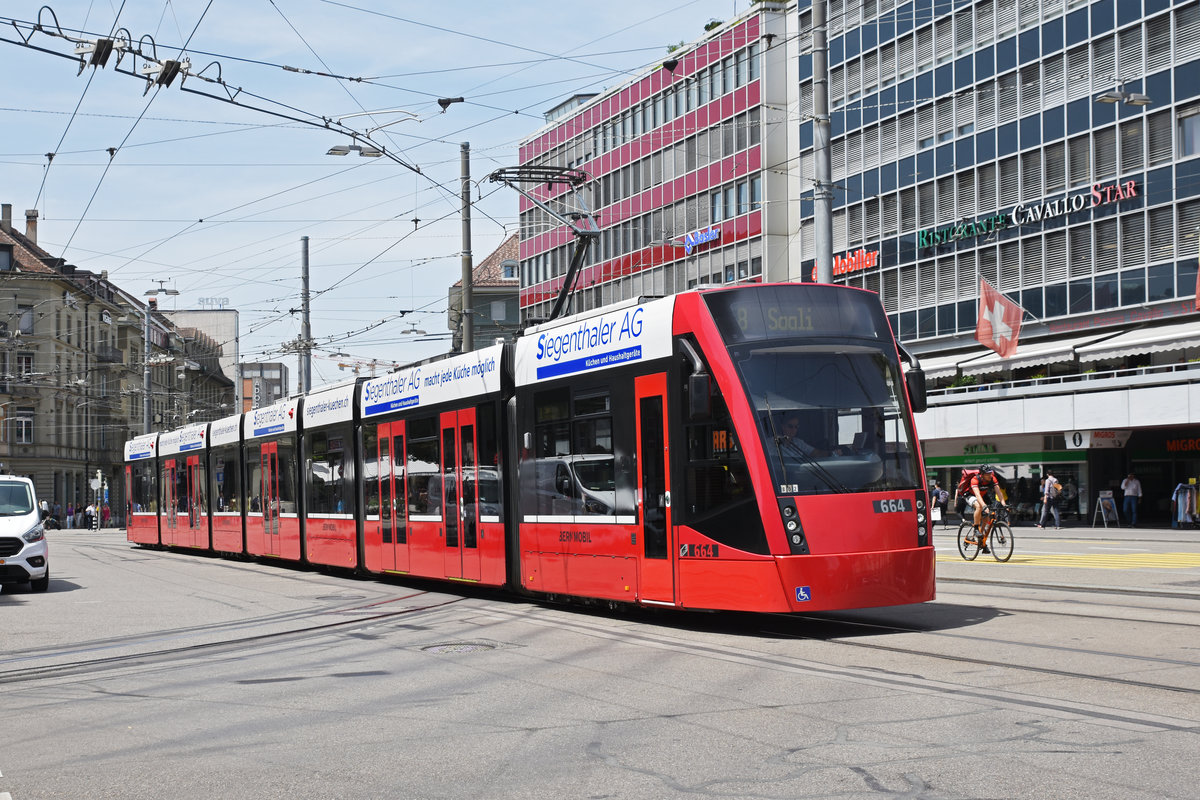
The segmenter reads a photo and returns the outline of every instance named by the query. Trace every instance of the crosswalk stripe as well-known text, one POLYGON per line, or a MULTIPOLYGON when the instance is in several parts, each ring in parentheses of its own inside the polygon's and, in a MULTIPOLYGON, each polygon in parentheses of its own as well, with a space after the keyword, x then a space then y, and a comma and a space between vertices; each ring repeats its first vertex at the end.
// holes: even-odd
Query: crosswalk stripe
MULTIPOLYGON (((1100 569, 1138 569, 1145 568, 1186 569, 1200 567, 1200 553, 1152 553, 1092 554, 1018 553, 1005 563, 1035 566, 1093 568, 1100 569)), ((962 562, 962 557, 955 553, 937 554, 936 560, 943 562, 962 562)), ((980 554, 974 563, 1002 565, 987 554, 980 554)))

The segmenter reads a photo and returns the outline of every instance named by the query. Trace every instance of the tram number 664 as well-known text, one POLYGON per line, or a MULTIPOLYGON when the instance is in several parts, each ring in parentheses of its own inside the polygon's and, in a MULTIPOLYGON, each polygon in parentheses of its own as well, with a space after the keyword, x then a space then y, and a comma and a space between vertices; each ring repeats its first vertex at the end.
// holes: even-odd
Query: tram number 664
POLYGON ((903 498, 876 500, 873 503, 875 513, 907 512, 912 510, 912 506, 910 500, 903 498))

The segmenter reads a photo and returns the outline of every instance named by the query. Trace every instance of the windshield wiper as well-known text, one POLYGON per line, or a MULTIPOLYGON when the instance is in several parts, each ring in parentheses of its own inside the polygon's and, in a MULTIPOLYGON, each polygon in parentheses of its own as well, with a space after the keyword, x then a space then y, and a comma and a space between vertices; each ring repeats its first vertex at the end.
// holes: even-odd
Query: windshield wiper
POLYGON ((780 465, 782 477, 786 480, 787 474, 783 453, 783 445, 789 445, 789 453, 798 454, 815 474, 826 484, 828 488, 838 493, 849 493, 849 489, 839 481, 824 467, 788 437, 779 435, 774 422, 774 417, 769 401, 769 397, 764 394, 764 403, 768 410, 768 421, 775 444, 780 465))
MULTIPOLYGON (((824 481, 829 488, 838 493, 850 493, 849 489, 832 475, 823 465, 790 440, 786 440, 790 452, 797 454, 805 461, 813 472, 824 481)), ((780 456, 782 464, 782 446, 780 456)))
POLYGON ((768 395, 764 393, 764 402, 768 410, 768 421, 773 439, 775 443, 780 465, 780 475, 786 478, 786 468, 781 447, 782 437, 779 435, 774 422, 774 415, 771 408, 768 395))

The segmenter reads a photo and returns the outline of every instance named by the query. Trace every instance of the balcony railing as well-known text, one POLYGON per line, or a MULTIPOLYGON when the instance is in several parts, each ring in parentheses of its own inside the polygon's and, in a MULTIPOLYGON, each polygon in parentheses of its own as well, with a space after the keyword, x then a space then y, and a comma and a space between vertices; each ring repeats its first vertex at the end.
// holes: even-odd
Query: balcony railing
POLYGON ((124 363, 124 351, 111 345, 101 345, 96 348, 96 357, 99 362, 104 363, 124 363))
POLYGON ((1200 361, 1187 363, 1076 373, 1029 379, 992 382, 930 390, 927 395, 931 403, 936 404, 940 401, 953 403, 965 400, 977 400, 976 393, 985 392, 1010 396, 1016 394, 1052 394, 1064 391, 1074 392, 1112 389, 1119 385, 1190 382, 1200 382, 1200 361))

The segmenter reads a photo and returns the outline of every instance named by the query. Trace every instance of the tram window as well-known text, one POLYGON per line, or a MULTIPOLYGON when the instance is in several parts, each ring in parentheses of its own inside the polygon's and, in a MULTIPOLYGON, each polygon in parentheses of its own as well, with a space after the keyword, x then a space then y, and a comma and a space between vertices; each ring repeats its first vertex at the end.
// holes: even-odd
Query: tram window
POLYGON ((573 397, 570 389, 565 388, 536 393, 534 401, 535 439, 532 485, 525 484, 523 489, 530 507, 535 507, 537 514, 571 516, 610 516, 634 513, 632 492, 617 490, 616 454, 611 392, 607 389, 577 391, 573 397), (618 509, 618 505, 630 507, 618 509))
MULTIPOLYGON (((679 511, 679 519, 715 541, 748 552, 765 554, 769 551, 744 454, 735 431, 734 424, 723 397, 714 382, 710 417, 685 425, 684 430, 687 457, 681 503, 673 504, 679 511)), ((687 419, 687 391, 679 391, 680 401, 685 404, 681 411, 682 418, 687 419)), ((681 379, 686 382, 688 375, 687 370, 682 370, 681 379)))
POLYGON ((349 441, 350 429, 347 424, 309 434, 308 441, 310 450, 307 480, 308 490, 308 511, 314 513, 353 513, 351 489, 352 483, 352 468, 346 446, 349 441))
POLYGON ((478 462, 481 467, 499 467, 499 443, 498 439, 495 404, 486 403, 477 406, 476 417, 478 428, 478 450, 479 458, 478 462))
POLYGON ((163 461, 161 477, 166 495, 166 504, 165 511, 186 512, 188 508, 188 490, 186 461, 182 458, 168 458, 163 461))
POLYGON ((378 463, 379 453, 378 425, 374 424, 363 425, 362 432, 362 448, 363 458, 362 471, 364 491, 365 514, 372 516, 380 514, 379 489, 379 467, 378 463))
POLYGON ((685 518, 692 527, 719 542, 748 552, 767 553, 768 547, 752 489, 749 472, 728 411, 722 398, 718 395, 713 398, 711 419, 686 427, 687 465, 685 472, 683 512, 685 518))
POLYGON ((604 393, 581 396, 577 396, 574 401, 575 415, 580 416, 610 412, 610 395, 605 391, 604 393))
POLYGON ((158 508, 158 484, 154 465, 151 461, 132 465, 130 479, 133 508, 133 512, 157 512, 158 508))
POLYGON ((437 477, 440 463, 440 444, 436 417, 408 421, 407 428, 409 436, 407 458, 408 511, 413 514, 440 514, 441 494, 440 482, 437 477))
POLYGON ((297 460, 295 444, 289 439, 278 441, 278 481, 277 486, 279 506, 278 512, 293 514, 297 512, 296 500, 297 460))
POLYGON ((189 510, 193 514, 192 521, 193 528, 199 526, 199 514, 208 514, 207 498, 208 494, 206 464, 202 458, 195 467, 195 482, 191 484, 194 488, 196 495, 189 510))
POLYGON ((476 407, 478 470, 476 491, 480 505, 480 514, 495 516, 501 514, 502 498, 500 479, 499 443, 497 430, 496 407, 495 403, 484 403, 476 407))
POLYGON ((240 510, 240 463, 237 446, 231 445, 214 448, 212 455, 212 492, 216 512, 235 512, 240 510))

